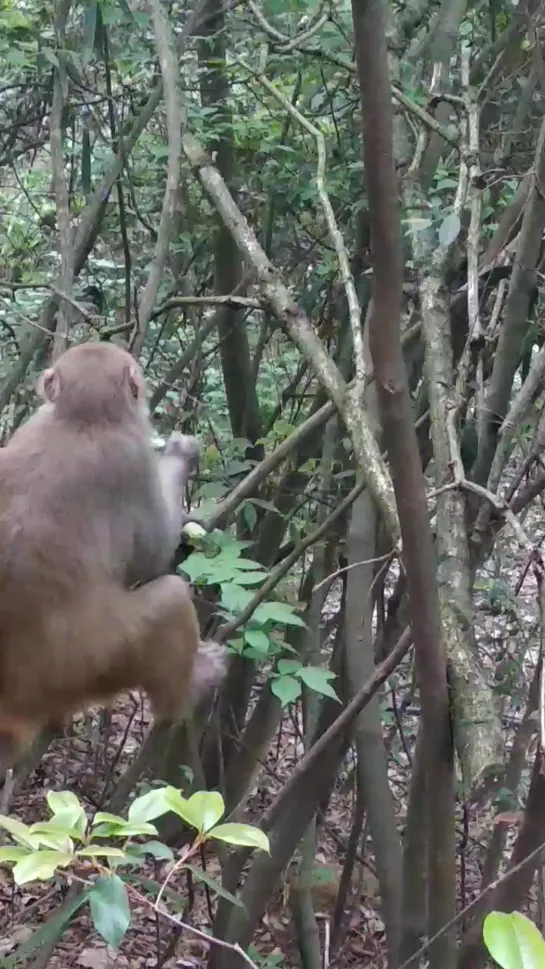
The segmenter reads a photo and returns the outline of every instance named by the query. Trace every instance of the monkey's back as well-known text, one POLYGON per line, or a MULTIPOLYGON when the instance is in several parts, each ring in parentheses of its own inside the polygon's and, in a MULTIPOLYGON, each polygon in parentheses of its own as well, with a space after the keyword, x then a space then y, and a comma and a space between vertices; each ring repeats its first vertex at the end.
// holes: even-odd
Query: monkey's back
POLYGON ((126 567, 134 559, 136 538, 143 525, 142 518, 150 513, 157 487, 153 456, 147 441, 142 441, 142 427, 85 429, 60 422, 44 409, 19 430, 8 445, 0 451, 0 627, 6 609, 9 615, 45 601, 48 609, 57 597, 61 602, 101 576, 124 584, 126 567))
MULTIPOLYGON (((62 423, 45 407, 16 432, 9 444, 0 451, 0 682, 0 698, 8 684, 11 710, 28 710, 33 704, 43 713, 54 715, 56 705, 65 709, 68 698, 77 704, 82 662, 86 663, 86 682, 94 665, 110 676, 104 657, 108 655, 110 632, 115 630, 120 588, 126 589, 127 563, 132 563, 141 519, 150 513, 156 481, 153 453, 139 425, 85 430, 62 423)), ((131 641, 134 637, 130 612, 116 638, 126 639, 127 659, 119 646, 115 660, 121 669, 129 662, 131 641)))

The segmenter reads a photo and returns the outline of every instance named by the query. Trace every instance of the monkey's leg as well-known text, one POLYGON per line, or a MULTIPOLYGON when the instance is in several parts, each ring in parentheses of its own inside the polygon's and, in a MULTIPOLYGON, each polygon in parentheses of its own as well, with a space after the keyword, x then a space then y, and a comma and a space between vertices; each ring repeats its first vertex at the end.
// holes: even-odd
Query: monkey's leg
MULTIPOLYGON (((170 574, 131 591, 107 586, 85 600, 80 615, 76 616, 80 629, 78 654, 88 658, 88 666, 79 674, 77 661, 72 668, 77 681, 72 684, 79 704, 107 697, 135 688, 143 689, 150 698, 155 716, 160 720, 177 721, 190 715, 194 693, 192 688, 195 659, 200 645, 200 628, 189 585, 179 577, 170 574), (98 628, 96 617, 100 617, 98 628)), ((196 691, 201 695, 221 667, 208 650, 210 672, 200 675, 201 684, 196 691)))
MULTIPOLYGON (((22 727, 39 727, 81 711, 90 705, 107 701, 126 690, 143 689, 148 693, 156 716, 161 720, 175 721, 188 717, 192 707, 195 659, 200 645, 199 625, 188 584, 176 576, 165 576, 131 592, 113 584, 91 587, 37 621, 31 635, 32 645, 38 640, 41 645, 40 653, 33 651, 32 662, 21 663, 20 650, 13 649, 13 661, 5 676, 7 689, 0 698, 0 735, 5 721, 5 746, 10 747, 10 738, 17 740, 22 737, 22 727)), ((200 678, 206 687, 206 679, 201 668, 200 678)))
POLYGON ((191 676, 193 658, 184 638, 184 630, 188 623, 188 586, 181 578, 169 575, 153 581, 141 588, 131 591, 112 583, 88 584, 67 601, 35 618, 28 632, 28 643, 20 638, 15 644, 6 644, 3 677, 5 685, 0 692, 0 726, 6 721, 6 732, 11 732, 11 721, 16 724, 43 725, 59 721, 88 706, 133 688, 144 688, 155 665, 159 682, 170 675, 165 651, 181 665, 180 654, 185 658, 186 676, 191 676), (35 642, 40 642, 40 651, 35 650, 35 642))
POLYGON ((180 594, 180 607, 171 621, 167 616, 161 628, 154 627, 149 642, 144 643, 144 661, 142 666, 145 676, 142 686, 149 695, 157 719, 173 721, 186 718, 204 697, 218 687, 226 672, 226 652, 224 647, 213 641, 201 642, 199 622, 190 588, 184 581, 180 594), (149 662, 150 657, 154 658, 153 663, 149 662))
POLYGON ((201 644, 199 623, 189 588, 186 584, 185 600, 176 616, 164 622, 153 630, 148 640, 143 646, 147 660, 143 665, 144 678, 141 682, 151 701, 155 718, 161 721, 175 722, 187 718, 191 713, 196 696, 202 692, 202 688, 194 689, 194 676, 197 664, 196 660, 201 644))
POLYGON ((30 746, 40 727, 24 719, 18 719, 2 712, 0 716, 0 781, 2 781, 7 770, 15 766, 23 751, 30 746))

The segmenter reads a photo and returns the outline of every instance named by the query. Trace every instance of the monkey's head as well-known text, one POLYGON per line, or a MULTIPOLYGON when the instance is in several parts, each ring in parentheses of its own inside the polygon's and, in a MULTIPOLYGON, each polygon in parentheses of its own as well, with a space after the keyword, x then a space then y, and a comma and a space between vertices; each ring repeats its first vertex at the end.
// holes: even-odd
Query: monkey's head
POLYGON ((125 350, 111 343, 87 343, 72 348, 61 355, 55 364, 41 375, 38 386, 39 392, 44 399, 46 407, 53 408, 56 416, 66 421, 84 425, 125 424, 132 419, 137 422, 146 421, 148 414, 145 381, 140 368, 134 358, 125 350))

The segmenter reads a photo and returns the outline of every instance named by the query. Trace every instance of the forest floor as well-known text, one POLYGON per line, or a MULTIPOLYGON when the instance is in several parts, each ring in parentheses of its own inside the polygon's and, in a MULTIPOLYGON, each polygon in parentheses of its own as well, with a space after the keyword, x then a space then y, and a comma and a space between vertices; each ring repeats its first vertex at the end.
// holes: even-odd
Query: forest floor
MULTIPOLYGON (((349 752, 326 815, 319 829, 314 900, 325 964, 331 969, 349 969, 353 966, 380 968, 385 965, 384 926, 380 918, 371 844, 364 829, 337 947, 330 951, 335 901, 353 817, 355 780, 353 754, 349 752)), ((526 702, 528 677, 536 657, 538 621, 536 584, 523 552, 505 528, 498 540, 494 554, 479 576, 475 627, 480 653, 502 696, 510 697, 502 709, 507 741, 511 739, 526 702), (513 594, 522 576, 524 580, 520 592, 513 594)), ((124 769, 138 749, 149 721, 149 713, 143 705, 134 716, 134 706, 128 698, 115 706, 106 741, 92 742, 81 720, 74 735, 53 743, 21 791, 11 800, 10 815, 30 823, 48 817, 45 795, 48 790, 72 790, 91 812, 100 808, 112 777, 124 769)), ((204 967, 208 944, 186 929, 180 934, 155 914, 151 905, 134 905, 131 927, 116 954, 95 933, 85 906, 70 922, 48 961, 39 949, 32 954, 29 964, 33 969, 74 969, 174 969, 204 967)), ((63 875, 54 883, 34 882, 17 889, 6 866, 0 869, 0 966, 23 943, 55 916, 69 889, 63 875)), ((385 734, 392 789, 399 808, 399 823, 403 825, 410 768, 409 753, 418 721, 418 706, 411 702, 398 718, 399 706, 411 683, 401 674, 383 696, 385 734)), ((300 964, 296 949, 290 906, 290 873, 273 899, 255 937, 252 958, 261 969, 296 969, 300 964)), ((469 803, 458 806, 459 907, 463 909, 479 891, 484 850, 493 828, 494 813, 490 807, 469 803)), ((300 726, 290 715, 286 715, 248 802, 248 821, 257 822, 300 758, 302 751, 300 726)), ((187 900, 182 919, 199 930, 209 931, 214 902, 212 893, 182 872, 168 884, 187 900)), ((543 513, 533 509, 523 525, 538 543, 543 538, 543 513)), ((162 882, 165 876, 164 866, 152 861, 138 874, 162 882)), ((219 865, 212 851, 206 855, 207 873, 219 880, 219 865)), ((516 832, 517 815, 514 811, 507 844, 516 832)))
MULTIPOLYGON (((87 736, 82 720, 77 721, 74 735, 54 742, 23 788, 12 799, 9 814, 30 824, 49 816, 45 796, 49 790, 75 792, 90 814, 101 808, 115 762, 115 774, 119 774, 139 749, 148 721, 148 710, 142 705, 136 718, 130 700, 119 700, 114 709, 106 743, 94 744, 87 736), (120 745, 123 755, 117 760, 120 745)), ((71 919, 47 964, 38 959, 32 969, 98 969, 192 969, 205 966, 208 944, 186 930, 178 936, 167 923, 157 918, 151 906, 132 906, 132 922, 117 954, 106 946, 94 930, 86 906, 71 919)), ((320 831, 316 863, 315 904, 322 945, 327 946, 328 928, 333 912, 353 812, 355 780, 350 756, 320 831)), ((54 918, 69 889, 62 874, 55 884, 34 882, 16 889, 7 866, 0 868, 0 964, 45 923, 54 918)), ((343 942, 330 963, 331 968, 371 965, 377 969, 383 964, 383 925, 378 912, 371 852, 356 867, 351 908, 347 913, 343 942)), ((289 875, 278 889, 256 935, 252 957, 261 969, 296 969, 299 963, 294 940, 289 895, 291 879, 289 875)), ((248 820, 257 823, 303 753, 299 725, 287 715, 247 805, 248 820)), ((210 929, 210 893, 197 881, 188 886, 187 875, 182 873, 171 880, 168 885, 188 901, 182 920, 205 932, 210 929)), ((138 871, 140 877, 164 881, 165 867, 151 861, 138 871)), ((206 873, 220 881, 219 863, 212 852, 206 854, 206 873)))

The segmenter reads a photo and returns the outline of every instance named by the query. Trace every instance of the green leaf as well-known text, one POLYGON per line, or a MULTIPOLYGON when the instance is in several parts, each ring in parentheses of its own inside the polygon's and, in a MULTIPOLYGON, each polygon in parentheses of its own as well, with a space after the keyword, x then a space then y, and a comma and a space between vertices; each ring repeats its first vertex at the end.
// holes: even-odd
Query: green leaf
POLYGON ((296 700, 301 696, 302 690, 301 684, 298 679, 291 676, 280 676, 270 680, 272 693, 279 699, 283 707, 296 700))
POLYGON ((28 848, 20 847, 13 845, 15 846, 6 846, 0 847, 0 863, 7 862, 17 862, 28 855, 28 848))
POLYGON ((239 574, 237 580, 241 585, 246 586, 253 586, 261 584, 266 578, 266 574, 262 572, 244 572, 246 573, 239 574))
POLYGON ((26 17, 22 12, 17 10, 10 4, 7 3, 2 5, 1 20, 1 27, 13 33, 21 31, 32 33, 32 21, 26 17))
POLYGON ((86 815, 83 807, 76 795, 70 791, 54 792, 56 791, 49 791, 46 796, 47 804, 53 815, 63 815, 67 812, 73 812, 74 819, 80 818, 81 814, 86 815))
POLYGON ((74 817, 74 812, 68 810, 55 815, 46 822, 38 822, 30 826, 30 830, 32 834, 53 834, 55 837, 61 834, 72 839, 80 841, 84 839, 87 826, 87 819, 85 814, 81 815, 76 820, 74 817), (72 825, 75 819, 75 826, 72 825))
POLYGON ((40 846, 46 846, 53 849, 73 853, 74 849, 74 844, 72 838, 61 828, 57 828, 53 822, 44 822, 31 825, 31 831, 39 840, 40 846))
MULTIPOLYGON (((111 866, 111 871, 117 871, 118 867, 123 866, 125 869, 130 868, 140 869, 145 861, 145 857, 143 852, 139 850, 143 845, 139 845, 131 844, 126 847, 123 860, 117 859, 113 860, 111 866)), ((124 879, 126 882, 127 878, 126 873, 124 873, 124 879)))
POLYGON ((166 796, 167 786, 162 788, 152 789, 143 795, 134 800, 129 809, 128 814, 129 821, 139 823, 152 821, 166 814, 170 809, 166 796))
POLYGON ((94 927, 108 945, 117 950, 126 933, 130 923, 131 914, 125 885, 118 875, 113 874, 98 879, 89 894, 90 912, 94 927))
POLYGON ((117 827, 112 833, 113 835, 127 838, 139 836, 144 836, 149 835, 154 836, 158 834, 157 828, 152 824, 148 822, 143 822, 138 824, 127 821, 117 826, 117 827))
POLYGON ((144 835, 157 835, 157 828, 151 823, 143 821, 139 823, 134 822, 132 818, 126 821, 121 817, 104 812, 97 812, 92 822, 94 837, 115 836, 130 838, 129 837, 144 835))
POLYGON ((125 859, 125 852, 118 848, 111 846, 89 845, 75 851, 77 857, 108 857, 125 859))
POLYGON ((31 852, 23 859, 16 864, 13 870, 13 876, 16 884, 20 885, 37 880, 48 880, 54 875, 57 868, 65 868, 73 862, 74 858, 73 854, 67 852, 54 850, 41 850, 31 852))
POLYGON ((287 659, 281 659, 278 661, 277 668, 279 673, 285 675, 297 675, 302 668, 301 662, 297 660, 287 659))
POLYGON ((169 788, 167 792, 167 797, 169 809, 192 827, 199 828, 199 818, 195 818, 191 811, 187 806, 188 802, 178 790, 174 788, 169 788))
POLYGON ((29 826, 25 825, 19 820, 2 815, 0 815, 0 827, 7 831, 13 839, 23 846, 33 849, 39 847, 39 839, 31 835, 29 826))
POLYGON ((104 823, 110 823, 116 826, 126 823, 122 817, 106 812, 97 812, 92 819, 91 824, 93 826, 104 823))
POLYGON ((261 603, 257 608, 254 614, 253 619, 263 625, 268 621, 270 621, 284 625, 289 625, 306 628, 306 624, 288 603, 274 602, 269 603, 261 603))
POLYGON ((452 212, 444 219, 439 228, 439 241, 442 246, 446 247, 450 245, 455 241, 459 234, 461 229, 461 223, 458 215, 454 212, 452 212))
POLYGON ((486 917, 483 927, 483 936, 485 944, 490 953, 497 963, 504 969, 541 969, 545 964, 545 941, 536 926, 525 916, 518 912, 506 913, 493 911, 486 917))
POLYGON ((253 598, 253 594, 241 586, 234 583, 222 584, 221 585, 221 605, 230 612, 235 613, 244 609, 253 598))
POLYGON ((230 561, 226 562, 223 559, 219 562, 217 558, 207 572, 206 576, 201 577, 200 581, 205 580, 206 585, 217 585, 233 583, 240 584, 241 572, 237 568, 235 563, 230 561))
POLYGON ((208 576, 211 565, 211 560, 207 558, 203 552, 192 552, 183 563, 183 570, 189 577, 195 583, 199 578, 208 576))
POLYGON ((233 845, 248 847, 262 850, 270 854, 270 845, 268 837, 261 829, 250 825, 235 823, 225 823, 214 828, 208 832, 208 837, 226 842, 233 845))
POLYGON ((76 841, 83 841, 86 835, 87 819, 82 817, 75 827, 70 827, 68 823, 71 818, 67 815, 56 815, 48 822, 32 825, 32 832, 35 828, 39 832, 42 827, 54 833, 61 833, 70 838, 76 841))
POLYGON ((328 681, 336 675, 325 669, 318 667, 312 667, 302 667, 299 671, 298 675, 308 688, 313 690, 318 693, 331 697, 340 702, 336 692, 328 681))
POLYGON ((190 870, 194 876, 196 880, 203 882, 216 893, 227 900, 235 906, 245 908, 244 903, 238 898, 225 889, 217 880, 211 877, 208 873, 197 867, 185 862, 184 869, 190 870))
MULTIPOLYGON (((248 558, 241 558, 240 555, 241 549, 235 549, 236 557, 233 557, 230 561, 230 565, 238 571, 245 570, 252 571, 263 570, 263 577, 266 577, 268 573, 261 565, 248 558)), ((226 556, 228 550, 225 550, 221 557, 226 556)))
POLYGON ((168 798, 171 810, 183 819, 187 823, 201 832, 205 832, 212 828, 223 815, 225 808, 223 798, 219 792, 197 792, 188 799, 183 798, 180 792, 171 787, 168 792, 168 798))
POLYGON ((219 791, 200 791, 193 794, 187 801, 188 806, 193 813, 201 817, 200 827, 202 831, 206 832, 216 824, 219 819, 223 816, 225 809, 224 799, 219 791))
POLYGON ((244 638, 245 642, 263 656, 267 655, 269 647, 269 638, 263 631, 254 629, 249 629, 244 631, 244 638))
POLYGON ((121 833, 118 825, 111 823, 105 823, 96 826, 93 830, 92 834, 93 838, 111 837, 120 836, 121 833))

